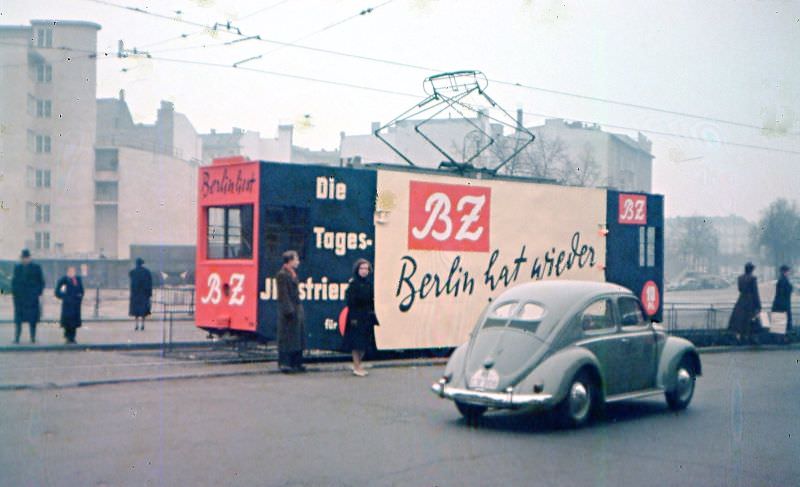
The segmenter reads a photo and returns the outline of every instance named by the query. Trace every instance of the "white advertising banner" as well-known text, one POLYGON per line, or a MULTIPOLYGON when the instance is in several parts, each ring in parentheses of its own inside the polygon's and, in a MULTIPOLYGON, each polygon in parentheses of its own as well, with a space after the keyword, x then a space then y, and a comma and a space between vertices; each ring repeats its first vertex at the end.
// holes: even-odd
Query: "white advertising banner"
POLYGON ((457 346, 465 341, 487 303, 508 288, 526 282, 545 279, 569 279, 603 281, 606 250, 602 230, 606 222, 606 190, 508 181, 470 179, 451 176, 418 174, 379 169, 377 183, 375 273, 376 312, 381 325, 374 330, 378 349, 404 349, 457 346))

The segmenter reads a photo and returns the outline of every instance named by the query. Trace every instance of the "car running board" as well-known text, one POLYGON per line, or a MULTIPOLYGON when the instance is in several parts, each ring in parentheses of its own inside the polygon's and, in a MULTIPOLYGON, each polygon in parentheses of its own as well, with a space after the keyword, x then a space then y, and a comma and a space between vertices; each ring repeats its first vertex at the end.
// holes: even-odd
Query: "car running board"
POLYGON ((654 389, 649 389, 627 393, 608 396, 606 398, 607 403, 641 398, 661 394, 664 392, 664 388, 652 388, 654 389))

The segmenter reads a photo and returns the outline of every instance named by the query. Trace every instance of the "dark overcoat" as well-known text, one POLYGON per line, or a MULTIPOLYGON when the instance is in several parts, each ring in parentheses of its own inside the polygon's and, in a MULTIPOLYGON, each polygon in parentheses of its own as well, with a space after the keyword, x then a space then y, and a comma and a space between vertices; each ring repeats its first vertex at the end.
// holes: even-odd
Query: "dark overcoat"
POLYGON ((742 333, 746 334, 755 331, 759 328, 758 314, 761 310, 761 305, 756 277, 751 274, 744 274, 738 277, 738 289, 740 293, 735 305, 729 321, 729 329, 737 333, 742 333))
POLYGON ((145 317, 151 315, 152 278, 150 271, 143 266, 138 266, 130 271, 130 292, 129 315, 136 317, 145 317))
POLYGON ((70 278, 64 275, 57 283, 55 289, 55 296, 62 300, 60 323, 63 328, 76 328, 80 327, 82 323, 81 316, 81 306, 84 293, 84 289, 80 277, 76 276, 74 281, 70 278))
POLYGON ((346 293, 346 298, 348 309, 348 315, 343 344, 343 348, 348 351, 356 350, 365 351, 372 348, 374 332, 373 328, 377 322, 374 307, 374 285, 370 278, 363 278, 357 275, 350 280, 346 293))
POLYGON ((776 291, 771 310, 778 312, 785 312, 790 310, 791 302, 791 294, 793 290, 793 287, 786 275, 782 275, 778 280, 776 284, 776 291))
POLYGON ((44 289, 45 285, 43 273, 41 267, 35 263, 31 262, 27 264, 18 264, 15 266, 12 280, 12 288, 15 317, 15 322, 19 323, 22 322, 37 323, 40 317, 40 297, 44 289))
POLYGON ((305 349, 306 344, 304 310, 299 297, 299 279, 283 268, 276 274, 276 279, 278 298, 278 309, 277 330, 279 351, 288 353, 301 351, 305 349))

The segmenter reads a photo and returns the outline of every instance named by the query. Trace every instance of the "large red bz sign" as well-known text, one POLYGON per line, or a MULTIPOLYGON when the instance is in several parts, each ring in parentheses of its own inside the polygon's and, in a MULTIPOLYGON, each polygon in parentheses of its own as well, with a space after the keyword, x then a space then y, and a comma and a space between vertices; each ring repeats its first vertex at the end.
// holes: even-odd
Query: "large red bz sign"
POLYGON ((491 189, 487 187, 480 187, 469 185, 457 185, 410 181, 410 192, 408 238, 408 248, 422 250, 459 251, 488 252, 490 244, 490 223, 491 189))

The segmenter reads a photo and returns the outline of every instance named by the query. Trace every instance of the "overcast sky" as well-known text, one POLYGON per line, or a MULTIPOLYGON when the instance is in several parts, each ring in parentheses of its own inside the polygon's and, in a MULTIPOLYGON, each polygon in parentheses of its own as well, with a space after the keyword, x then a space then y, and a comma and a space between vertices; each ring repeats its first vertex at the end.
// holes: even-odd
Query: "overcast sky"
MULTIPOLYGON (((115 3, 202 24, 231 21, 244 35, 304 45, 431 68, 424 70, 333 55, 253 40, 223 45, 241 37, 85 0, 5 0, 0 3, 0 24, 27 24, 30 19, 88 20, 102 24, 97 49, 116 53, 117 41, 149 51, 154 58, 103 59, 98 65, 98 97, 113 97, 123 88, 136 122, 152 122, 160 100, 170 100, 202 132, 240 127, 274 137, 278 123, 296 123, 295 143, 314 148, 337 148, 340 130, 355 135, 369 132, 370 122, 390 120, 417 101, 411 97, 227 68, 174 62, 178 60, 229 65, 259 55, 263 56, 241 66, 422 96, 422 79, 437 72, 464 69, 480 69, 491 79, 522 83, 535 87, 708 117, 700 119, 490 82, 487 92, 507 109, 600 123, 607 130, 635 136, 636 132, 617 127, 643 129, 654 144, 654 191, 666 195, 667 216, 739 214, 753 221, 774 197, 800 198, 800 1, 611 2, 416 0, 280 0, 250 1, 214 0, 108 0, 115 3), (371 6, 374 11, 316 33, 371 6), (700 141, 652 133, 666 132, 704 139, 700 141), (785 152, 737 146, 730 143, 777 148, 785 152), (742 127, 708 119, 732 121, 756 127, 742 127)), ((538 125, 543 118, 526 114, 526 125, 538 125)))

